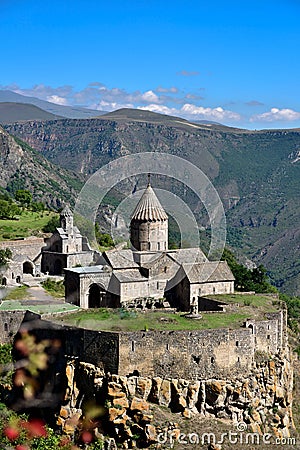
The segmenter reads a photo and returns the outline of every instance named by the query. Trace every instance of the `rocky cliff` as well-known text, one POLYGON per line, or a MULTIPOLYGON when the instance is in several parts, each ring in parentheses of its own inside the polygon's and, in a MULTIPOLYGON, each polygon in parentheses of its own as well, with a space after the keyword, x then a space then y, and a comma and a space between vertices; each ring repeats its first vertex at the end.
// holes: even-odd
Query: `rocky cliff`
MULTIPOLYGON (((256 436, 263 436, 270 432, 270 439, 288 439, 294 427, 292 416, 292 391, 293 379, 292 366, 288 354, 269 357, 262 353, 257 353, 250 376, 246 378, 242 375, 226 379, 203 379, 195 381, 180 379, 163 379, 159 377, 148 378, 133 375, 122 376, 105 373, 99 368, 91 364, 69 360, 66 370, 68 384, 64 400, 57 422, 65 433, 73 434, 77 421, 84 416, 87 406, 93 401, 102 407, 94 426, 93 432, 97 437, 108 434, 125 448, 131 448, 135 446, 149 446, 153 444, 163 443, 179 440, 182 432, 178 423, 180 417, 199 421, 210 418, 226 422, 229 428, 235 426, 240 434, 247 432, 256 436), (160 407, 168 410, 173 421, 161 423, 158 413, 160 407)), ((193 438, 200 441, 203 436, 194 434, 193 438)))
POLYGON ((0 187, 13 193, 18 189, 28 189, 33 193, 34 201, 42 201, 48 205, 56 208, 61 206, 62 202, 73 202, 81 185, 80 178, 76 175, 51 163, 40 154, 36 152, 23 142, 15 139, 11 136, 0 126, 0 170, 1 174, 0 183, 0 187))

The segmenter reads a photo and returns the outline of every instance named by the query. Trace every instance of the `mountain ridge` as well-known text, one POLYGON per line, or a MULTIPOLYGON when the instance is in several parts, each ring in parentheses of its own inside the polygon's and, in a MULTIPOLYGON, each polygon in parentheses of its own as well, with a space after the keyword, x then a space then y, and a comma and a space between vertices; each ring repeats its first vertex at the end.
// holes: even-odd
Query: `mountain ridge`
POLYGON ((2 102, 0 105, 0 123, 5 124, 24 121, 33 120, 56 120, 61 119, 64 117, 52 114, 34 105, 22 103, 2 102))
POLYGON ((18 103, 31 104, 38 107, 43 110, 56 116, 60 116, 68 118, 85 118, 101 116, 105 111, 94 110, 82 107, 61 105, 36 98, 37 97, 25 96, 15 92, 8 90, 0 90, 0 103, 18 103))
MULTIPOLYGON (((52 162, 63 166, 87 178, 105 164, 122 156, 146 151, 171 153, 188 160, 201 169, 209 178, 219 193, 226 211, 228 244, 258 264, 264 263, 270 272, 271 280, 284 291, 300 294, 300 274, 299 257, 300 237, 297 231, 300 227, 300 161, 298 157, 300 146, 300 130, 241 130, 217 125, 194 127, 186 121, 151 115, 151 121, 135 120, 128 118, 128 111, 122 111, 121 118, 103 117, 92 119, 66 119, 50 121, 34 121, 23 123, 16 123, 5 126, 6 130, 24 140, 52 162)), ((190 193, 183 198, 196 214, 200 225, 207 227, 207 223, 201 202, 194 199, 190 193)), ((128 194, 133 187, 132 184, 127 186, 128 194)), ((177 186, 177 194, 185 191, 177 186)))

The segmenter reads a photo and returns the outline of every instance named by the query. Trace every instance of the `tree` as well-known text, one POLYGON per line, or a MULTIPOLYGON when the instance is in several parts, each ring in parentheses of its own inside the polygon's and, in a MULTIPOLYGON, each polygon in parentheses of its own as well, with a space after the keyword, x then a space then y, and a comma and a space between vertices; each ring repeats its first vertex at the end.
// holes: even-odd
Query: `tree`
POLYGON ((40 202, 33 202, 32 204, 31 202, 31 207, 32 211, 37 212, 43 212, 45 210, 45 206, 44 203, 40 202))
POLYGON ((12 253, 10 249, 6 248, 7 249, 0 249, 0 267, 2 266, 6 266, 8 261, 12 256, 12 253))
POLYGON ((95 233, 96 239, 99 245, 105 247, 110 247, 114 246, 114 242, 110 234, 106 233, 101 233, 100 230, 98 223, 96 223, 95 226, 95 233))
POLYGON ((20 214, 20 208, 14 203, 12 201, 0 200, 0 218, 3 219, 12 219, 16 217, 16 216, 20 214))
POLYGON ((57 227, 59 227, 60 223, 59 218, 58 216, 55 216, 51 217, 44 227, 42 229, 43 232, 48 233, 54 233, 57 227))
POLYGON ((18 189, 15 194, 15 198, 23 207, 27 207, 31 204, 32 200, 32 195, 30 191, 22 189, 18 189))
POLYGON ((224 250, 222 259, 226 260, 235 278, 235 289, 243 291, 254 291, 258 293, 277 292, 276 288, 270 284, 268 278, 266 269, 263 265, 259 265, 257 268, 249 269, 243 265, 239 264, 234 254, 226 248, 224 250))

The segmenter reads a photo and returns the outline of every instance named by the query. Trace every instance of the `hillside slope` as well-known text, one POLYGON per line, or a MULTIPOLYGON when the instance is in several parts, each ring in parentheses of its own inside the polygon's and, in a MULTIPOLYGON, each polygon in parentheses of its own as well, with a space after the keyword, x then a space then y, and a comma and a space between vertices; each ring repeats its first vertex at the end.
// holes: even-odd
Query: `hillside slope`
POLYGON ((37 97, 31 97, 25 96, 15 92, 7 90, 0 90, 0 102, 10 102, 27 104, 34 105, 54 115, 70 118, 83 118, 96 117, 101 115, 105 113, 104 111, 92 110, 87 108, 79 107, 66 106, 57 104, 36 98, 37 97))
MULTIPOLYGON (((11 133, 20 137, 54 163, 59 164, 87 177, 106 163, 121 156, 142 151, 166 152, 183 157, 195 164, 212 180, 223 201, 227 216, 228 244, 245 254, 257 263, 263 263, 269 269, 273 282, 284 291, 300 295, 300 266, 299 259, 300 237, 300 130, 283 130, 247 131, 210 124, 194 124, 184 120, 145 112, 122 110, 97 119, 77 120, 64 119, 58 121, 15 123, 6 127, 11 133)), ((189 203, 198 216, 199 223, 206 224, 200 205, 187 196, 185 200, 189 203)))
POLYGON ((27 144, 15 139, 11 136, 0 126, 0 171, 1 175, 0 182, 0 188, 13 192, 18 189, 28 189, 33 192, 33 197, 35 201, 42 201, 49 207, 60 208, 64 202, 73 203, 77 193, 80 189, 81 185, 81 180, 77 175, 54 165, 37 152, 30 148, 27 144))
POLYGON ((58 116, 47 112, 36 106, 22 103, 2 102, 4 103, 0 103, 0 123, 6 124, 18 121, 37 120, 53 120, 62 118, 58 116))

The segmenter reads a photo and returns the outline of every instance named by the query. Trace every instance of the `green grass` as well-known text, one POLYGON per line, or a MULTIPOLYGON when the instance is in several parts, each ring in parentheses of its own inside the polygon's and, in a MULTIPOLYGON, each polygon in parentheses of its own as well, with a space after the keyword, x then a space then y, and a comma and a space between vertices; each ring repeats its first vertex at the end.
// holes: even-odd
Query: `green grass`
POLYGON ((144 312, 132 310, 120 309, 108 309, 104 308, 96 309, 82 310, 59 317, 60 322, 70 325, 97 330, 110 331, 121 331, 156 330, 160 331, 167 330, 196 330, 220 328, 236 328, 241 327, 244 321, 250 317, 257 320, 264 320, 266 312, 274 312, 278 310, 278 305, 276 300, 272 297, 261 294, 254 295, 248 294, 234 294, 230 295, 223 295, 213 296, 218 300, 226 302, 233 306, 224 313, 202 313, 202 318, 198 320, 189 319, 184 317, 185 313, 171 313, 147 310, 144 312))
POLYGON ((56 282, 56 281, 49 278, 47 278, 42 284, 43 288, 51 295, 56 298, 63 298, 65 297, 65 293, 64 282, 63 280, 56 282))
POLYGON ((106 309, 92 309, 94 310, 80 311, 59 317, 60 322, 71 325, 92 329, 106 331, 131 331, 146 330, 144 331, 156 330, 160 331, 167 330, 196 330, 229 327, 233 328, 240 327, 245 319, 249 316, 249 312, 236 312, 227 314, 221 313, 207 314, 203 314, 202 319, 196 320, 186 319, 182 313, 169 314, 171 313, 149 311, 143 312, 130 311, 106 309))
POLYGON ((45 314, 73 311, 77 309, 77 307, 68 303, 48 304, 47 303, 38 305, 22 305, 20 301, 16 300, 7 300, 0 305, 0 311, 28 310, 42 315, 45 314))
POLYGON ((39 234, 41 230, 55 213, 49 211, 43 212, 35 212, 24 210, 17 220, 0 220, 0 241, 17 239, 39 234))
POLYGON ((224 294, 209 296, 212 298, 232 304, 232 303, 236 303, 243 307, 249 306, 255 309, 259 308, 261 312, 273 312, 279 309, 277 305, 278 300, 274 297, 262 294, 241 294, 237 293, 235 294, 224 294))
POLYGON ((25 286, 24 285, 11 289, 13 290, 9 290, 7 294, 3 300, 7 301, 12 300, 19 300, 31 297, 29 293, 28 295, 27 289, 29 289, 25 286))

